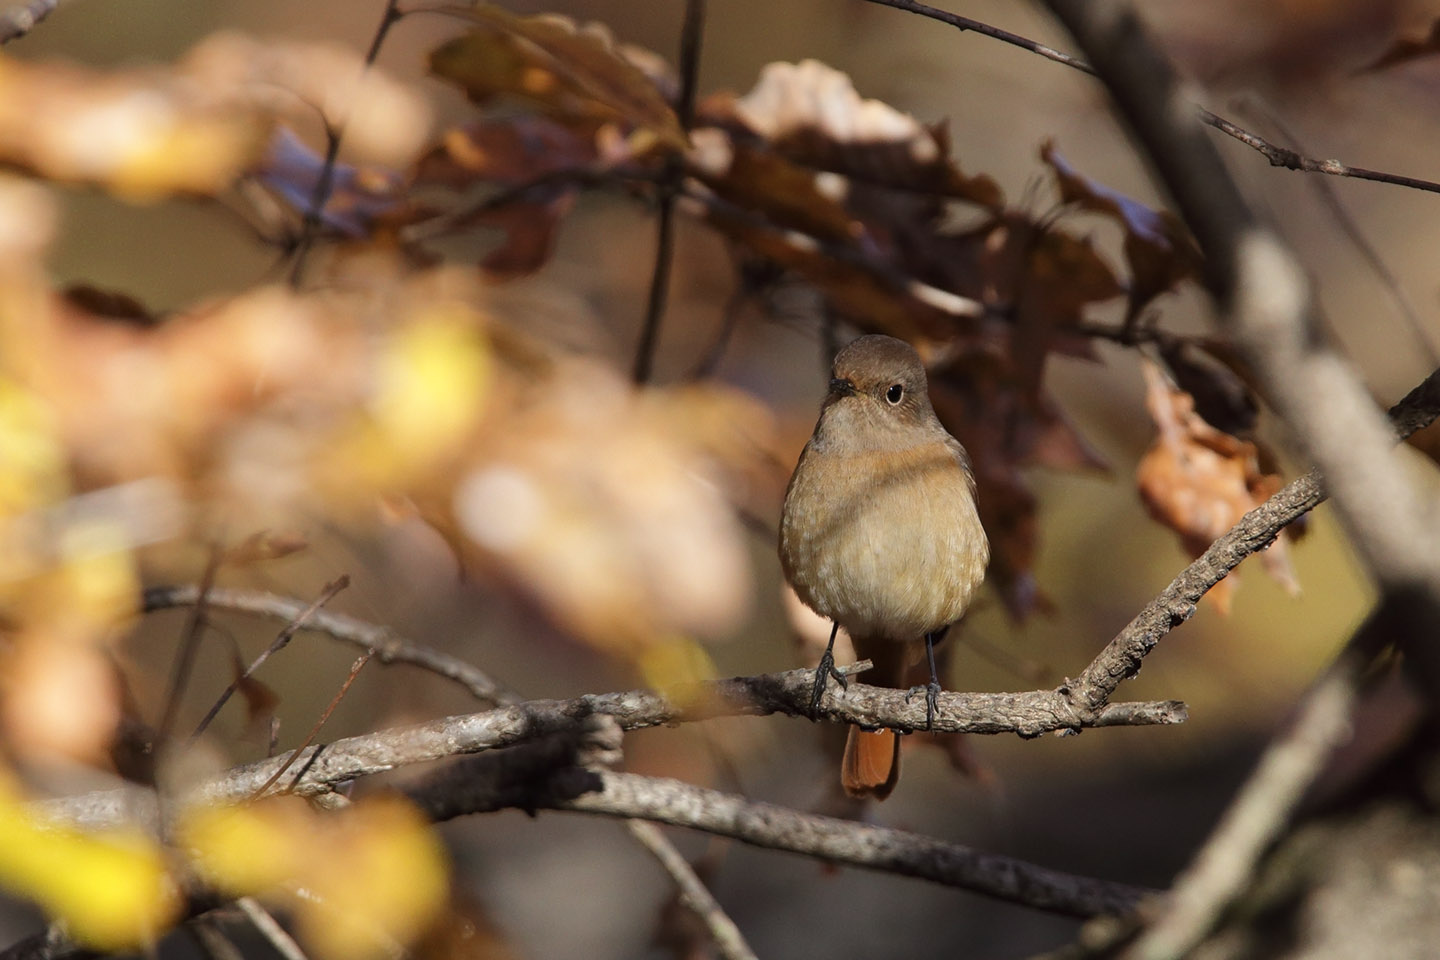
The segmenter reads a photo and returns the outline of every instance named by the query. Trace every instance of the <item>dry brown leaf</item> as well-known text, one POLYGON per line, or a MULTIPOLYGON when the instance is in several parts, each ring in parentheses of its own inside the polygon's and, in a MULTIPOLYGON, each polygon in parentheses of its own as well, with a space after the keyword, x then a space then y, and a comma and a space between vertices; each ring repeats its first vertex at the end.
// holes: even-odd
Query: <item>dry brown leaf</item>
POLYGON ((948 131, 944 126, 931 128, 879 100, 861 98, 847 75, 816 60, 806 60, 796 64, 778 62, 765 65, 755 86, 744 97, 715 96, 700 107, 701 122, 726 127, 738 124, 773 151, 798 165, 848 176, 864 182, 970 201, 997 210, 1004 202, 999 186, 988 176, 967 177, 952 159, 948 131))
MULTIPOLYGON (((1148 360, 1141 361, 1146 383, 1146 403, 1157 426, 1158 436, 1137 466, 1136 479, 1140 496, 1155 519, 1180 534, 1182 544, 1191 556, 1199 556, 1213 541, 1281 487, 1279 476, 1261 473, 1256 445, 1215 429, 1195 412, 1192 396, 1172 386, 1158 366, 1148 360)), ((1260 555, 1267 570, 1290 594, 1300 589, 1289 562, 1285 540, 1278 539, 1260 555)), ((1233 573, 1208 593, 1222 612, 1228 612, 1235 579, 1233 573)))
POLYGON ((202 88, 270 115, 298 122, 311 121, 317 109, 330 126, 343 129, 346 154, 369 164, 399 166, 413 161, 429 134, 433 110, 428 101, 407 85, 398 82, 374 65, 367 65, 359 52, 345 45, 269 38, 259 39, 229 30, 205 38, 180 63, 180 73, 202 88))
POLYGON ((454 10, 457 15, 476 25, 470 32, 437 48, 430 56, 431 72, 460 86, 474 102, 483 106, 502 98, 521 103, 567 125, 576 125, 597 135, 601 127, 612 126, 623 132, 624 156, 642 156, 653 151, 672 152, 682 149, 686 138, 674 113, 653 80, 631 61, 602 24, 580 24, 556 15, 522 17, 491 5, 483 4, 454 10))
POLYGON ((1112 218, 1124 231, 1124 252, 1130 269, 1129 306, 1128 317, 1133 318, 1154 298, 1173 289, 1180 281, 1197 278, 1202 260, 1199 250, 1178 217, 1168 211, 1157 211, 1115 190, 1082 175, 1064 159, 1050 140, 1041 147, 1041 159, 1053 170, 1062 201, 1112 218))

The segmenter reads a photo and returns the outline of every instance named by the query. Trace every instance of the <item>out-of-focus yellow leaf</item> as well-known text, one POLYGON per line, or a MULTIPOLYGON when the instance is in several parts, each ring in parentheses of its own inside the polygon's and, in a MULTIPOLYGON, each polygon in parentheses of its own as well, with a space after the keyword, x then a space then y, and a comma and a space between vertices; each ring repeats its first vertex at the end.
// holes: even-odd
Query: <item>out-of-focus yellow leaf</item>
POLYGON ((447 902, 450 877, 442 846, 423 817, 405 800, 390 795, 365 798, 337 815, 318 813, 296 798, 275 798, 247 806, 193 811, 181 821, 180 836, 201 875, 231 895, 256 895, 296 912, 302 938, 320 957, 342 960, 384 956, 419 936, 447 902))
POLYGON ((312 879, 319 898, 300 912, 301 934, 321 957, 337 960, 389 956, 389 942, 407 944, 415 940, 439 914, 449 898, 449 868, 443 849, 430 824, 407 802, 395 796, 373 796, 354 805, 344 816, 337 817, 328 860, 312 879))
POLYGON ((647 685, 678 705, 685 707, 696 706, 705 699, 706 684, 715 679, 716 673, 713 661, 703 647, 688 637, 671 637, 648 646, 639 654, 639 668, 647 685))
MULTIPOLYGON (((0 376, 0 522, 62 498, 67 491, 64 453, 52 414, 41 399, 14 381, 0 376)), ((7 559, 0 555, 0 582, 5 579, 7 559)), ((9 550, 0 550, 1 555, 9 550)))
POLYGON ((246 805, 199 808, 189 811, 179 824, 178 836, 181 844, 187 848, 197 871, 219 890, 235 896, 264 895, 292 880, 311 852, 313 815, 305 801, 294 797, 277 797, 246 805))
POLYGON ((136 950, 154 941, 176 921, 182 902, 176 885, 166 870, 163 853, 153 841, 139 832, 119 831, 91 834, 38 822, 4 785, 0 787, 0 884, 15 893, 34 900, 53 917, 64 922, 70 935, 84 945, 106 952, 136 950))
POLYGON ((476 424, 483 410, 485 392, 490 378, 490 358, 478 318, 465 307, 454 305, 434 309, 397 331, 378 358, 377 389, 372 406, 375 422, 401 462, 428 462, 449 450, 476 424))

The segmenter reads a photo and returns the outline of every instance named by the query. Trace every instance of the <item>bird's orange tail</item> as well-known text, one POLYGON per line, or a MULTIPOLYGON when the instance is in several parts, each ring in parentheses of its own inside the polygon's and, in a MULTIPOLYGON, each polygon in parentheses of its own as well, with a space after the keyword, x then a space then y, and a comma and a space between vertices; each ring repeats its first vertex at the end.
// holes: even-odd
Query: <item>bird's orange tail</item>
POLYGON ((853 797, 873 797, 882 801, 891 793, 899 778, 900 756, 900 737, 894 730, 867 731, 853 726, 849 730, 841 770, 842 784, 847 794, 853 797))

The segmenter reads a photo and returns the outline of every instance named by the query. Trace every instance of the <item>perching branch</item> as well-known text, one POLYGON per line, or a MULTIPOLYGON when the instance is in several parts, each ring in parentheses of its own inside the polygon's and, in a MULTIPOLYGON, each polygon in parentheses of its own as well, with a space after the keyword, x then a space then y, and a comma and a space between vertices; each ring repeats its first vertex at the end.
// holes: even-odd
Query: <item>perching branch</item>
MULTIPOLYGON (((449 717, 348 738, 236 767, 191 789, 178 803, 229 803, 251 798, 267 787, 277 771, 290 766, 290 774, 274 784, 273 790, 308 795, 324 792, 339 783, 411 765, 515 745, 569 732, 599 716, 613 717, 624 731, 728 716, 782 713, 807 717, 813 670, 795 670, 784 673, 722 680, 696 692, 693 706, 680 706, 649 690, 586 696, 565 700, 533 700, 480 713, 449 717)), ((1185 705, 1175 701, 1111 704, 1081 719, 1054 690, 1014 694, 942 693, 933 729, 938 732, 1017 733, 1026 736, 1085 727, 1179 723, 1185 719, 1185 705)), ((848 692, 827 695, 824 712, 829 718, 872 728, 882 726, 911 731, 926 729, 924 698, 907 703, 905 692, 851 683, 848 692)), ((123 819, 128 808, 143 813, 145 804, 131 808, 135 794, 122 790, 98 792, 62 799, 47 807, 53 815, 94 826, 123 819)))

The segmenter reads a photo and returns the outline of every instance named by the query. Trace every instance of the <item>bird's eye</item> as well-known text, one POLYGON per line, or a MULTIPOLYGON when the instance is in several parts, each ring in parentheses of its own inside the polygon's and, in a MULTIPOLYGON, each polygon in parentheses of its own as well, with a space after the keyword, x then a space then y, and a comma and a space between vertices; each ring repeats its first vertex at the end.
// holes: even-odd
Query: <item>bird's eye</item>
POLYGON ((904 390, 903 385, 897 383, 890 386, 886 392, 885 396, 889 403, 893 405, 899 404, 904 395, 904 390))

